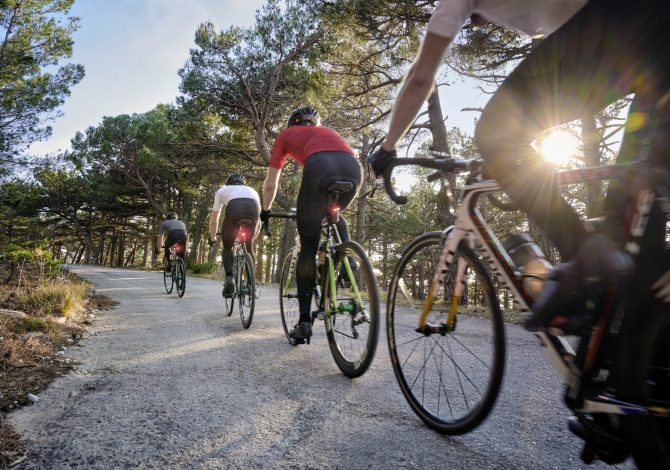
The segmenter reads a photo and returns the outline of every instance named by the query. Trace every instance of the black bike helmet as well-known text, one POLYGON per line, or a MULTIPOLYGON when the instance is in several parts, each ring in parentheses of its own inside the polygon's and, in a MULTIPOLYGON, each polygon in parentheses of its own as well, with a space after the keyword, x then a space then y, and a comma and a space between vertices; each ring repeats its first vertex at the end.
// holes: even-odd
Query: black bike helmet
POLYGON ((246 183, 246 179, 244 175, 238 172, 236 172, 232 174, 226 179, 226 185, 245 185, 246 183))
POLYGON ((320 126, 320 120, 319 113, 312 107, 308 107, 298 109, 293 112, 288 119, 288 127, 298 125, 302 125, 305 123, 311 123, 315 126, 320 126))
POLYGON ((166 219, 169 220, 178 220, 178 216, 177 213, 173 212, 171 212, 167 214, 166 219))

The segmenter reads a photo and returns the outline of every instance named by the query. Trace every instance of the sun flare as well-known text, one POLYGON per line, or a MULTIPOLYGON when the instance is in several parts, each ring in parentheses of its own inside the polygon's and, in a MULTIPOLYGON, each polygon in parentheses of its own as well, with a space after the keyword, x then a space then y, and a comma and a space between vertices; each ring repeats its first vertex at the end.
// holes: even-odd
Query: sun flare
POLYGON ((552 129, 540 138, 539 149, 542 156, 547 160, 556 164, 562 164, 573 158, 577 155, 579 149, 580 143, 579 139, 565 129, 552 129))

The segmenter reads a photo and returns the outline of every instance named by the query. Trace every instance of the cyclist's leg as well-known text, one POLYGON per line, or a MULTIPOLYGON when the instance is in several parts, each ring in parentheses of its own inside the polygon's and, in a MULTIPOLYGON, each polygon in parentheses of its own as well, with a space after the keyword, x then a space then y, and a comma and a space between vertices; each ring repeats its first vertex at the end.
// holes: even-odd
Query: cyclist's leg
POLYGON ((226 207, 222 227, 222 261, 225 274, 225 278, 223 296, 229 296, 233 294, 235 290, 235 285, 233 269, 233 251, 232 251, 237 233, 237 226, 234 221, 235 207, 234 200, 231 200, 226 207))
POLYGON ((581 295, 581 280, 589 278, 598 279, 623 272, 630 263, 603 240, 587 237, 578 216, 561 197, 552 175, 552 170, 530 149, 529 144, 545 129, 593 113, 636 89, 643 68, 653 49, 645 17, 649 15, 648 8, 661 4, 656 0, 630 2, 623 0, 593 0, 561 28, 538 45, 524 62, 512 73, 487 105, 477 128, 477 142, 493 176, 497 177, 505 189, 538 224, 557 246, 564 260, 575 258, 573 263, 564 265, 565 273, 557 275, 558 281, 548 283, 547 288, 533 306, 535 314, 527 326, 534 328, 551 319, 557 302, 572 302, 581 295))
MULTIPOLYGON (((327 190, 329 185, 338 180, 351 181, 354 185, 354 190, 341 195, 339 202, 341 209, 345 209, 351 202, 355 196, 360 185, 362 169, 359 163, 354 157, 345 153, 335 152, 322 152, 311 156, 306 161, 297 204, 297 218, 298 232, 301 238, 301 251, 298 259, 296 274, 301 318, 301 322, 310 319, 310 313, 312 294, 316 276, 316 264, 315 259, 317 252, 322 222, 328 209, 328 197, 327 190)), ((348 238, 345 222, 340 218, 345 228, 345 233, 348 238)))

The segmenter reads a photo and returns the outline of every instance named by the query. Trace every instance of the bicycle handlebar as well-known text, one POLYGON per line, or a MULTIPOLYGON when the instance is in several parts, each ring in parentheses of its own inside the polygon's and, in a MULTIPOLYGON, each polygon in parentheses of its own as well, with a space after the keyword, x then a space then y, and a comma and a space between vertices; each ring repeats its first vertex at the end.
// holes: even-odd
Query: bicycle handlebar
POLYGON ((383 174, 385 189, 392 201, 401 204, 406 204, 408 200, 405 196, 400 195, 396 193, 391 180, 391 175, 393 170, 396 166, 411 165, 435 169, 436 171, 428 175, 428 181, 432 182, 451 174, 456 174, 465 171, 471 171, 481 168, 482 164, 481 160, 461 160, 450 158, 433 159, 429 158, 398 158, 391 161, 387 166, 383 174))
MULTIPOLYGON (((298 214, 294 211, 283 213, 270 213, 267 217, 271 218, 295 219, 298 214)), ((269 227, 269 219, 262 224, 261 230, 265 233, 263 234, 268 237, 272 236, 269 227)))

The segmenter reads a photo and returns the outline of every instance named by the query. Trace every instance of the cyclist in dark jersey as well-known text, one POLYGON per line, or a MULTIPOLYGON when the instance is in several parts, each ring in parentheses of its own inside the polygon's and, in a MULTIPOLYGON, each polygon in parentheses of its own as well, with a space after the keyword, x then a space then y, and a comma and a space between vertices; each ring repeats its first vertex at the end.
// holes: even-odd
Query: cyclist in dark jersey
MULTIPOLYGON (((357 194, 362 176, 362 169, 352 149, 343 137, 333 129, 320 126, 320 119, 316 109, 306 106, 293 112, 288 120, 288 126, 276 137, 269 166, 268 173, 263 186, 261 221, 267 221, 275 196, 282 167, 286 158, 290 156, 293 160, 304 167, 297 203, 297 226, 300 239, 300 252, 296 268, 298 296, 300 315, 299 323, 290 333, 291 338, 304 339, 311 337, 311 304, 316 274, 316 258, 322 223, 328 208, 328 198, 327 189, 334 181, 348 181, 354 184, 353 190, 340 196, 339 202, 341 209, 345 209, 357 194)), ((339 217, 338 230, 343 241, 349 239, 345 218, 339 217)))
MULTIPOLYGON (((561 326, 571 321, 565 314, 577 311, 587 292, 624 276, 631 266, 630 258, 606 239, 587 234, 578 216, 562 198, 551 176, 553 169, 542 162, 530 145, 542 131, 599 110, 630 93, 636 93, 636 102, 655 101, 669 89, 670 1, 660 0, 441 0, 433 13, 420 51, 406 78, 395 104, 388 135, 381 148, 371 156, 370 162, 377 176, 383 175, 386 163, 395 157, 395 146, 408 129, 432 88, 435 75, 447 48, 468 17, 476 21, 490 21, 536 36, 546 36, 506 79, 487 104, 477 125, 476 141, 490 175, 496 177, 507 192, 557 246, 564 261, 532 307, 533 314, 526 322, 526 327, 532 330, 549 326, 561 326)), ((660 122, 659 141, 669 134, 667 111, 660 122)), ((636 134, 646 131, 643 125, 636 134)), ((667 145, 655 145, 659 150, 667 145)), ((646 115, 641 122, 649 122, 646 115)))
POLYGON ((159 231, 157 240, 155 253, 159 254, 159 247, 164 246, 164 253, 165 259, 169 261, 170 255, 169 248, 176 243, 181 243, 183 248, 181 250, 177 250, 177 255, 184 259, 185 255, 187 242, 188 238, 186 225, 182 221, 178 220, 178 215, 172 212, 167 215, 165 220, 159 225, 159 231), (165 238, 165 244, 163 245, 163 241, 165 238))

